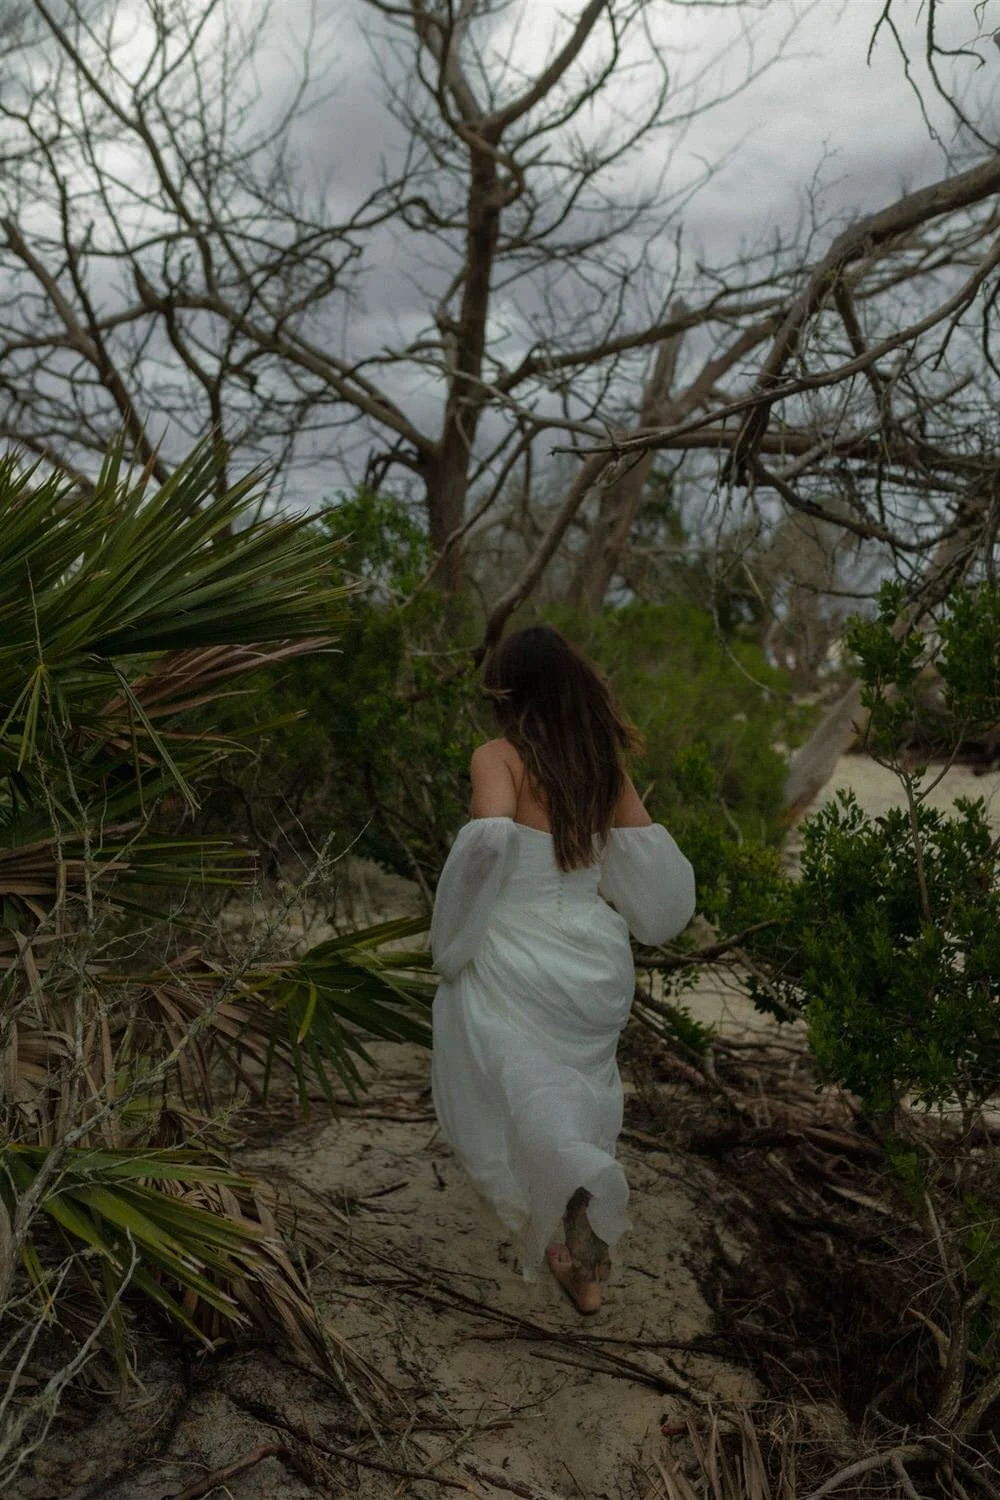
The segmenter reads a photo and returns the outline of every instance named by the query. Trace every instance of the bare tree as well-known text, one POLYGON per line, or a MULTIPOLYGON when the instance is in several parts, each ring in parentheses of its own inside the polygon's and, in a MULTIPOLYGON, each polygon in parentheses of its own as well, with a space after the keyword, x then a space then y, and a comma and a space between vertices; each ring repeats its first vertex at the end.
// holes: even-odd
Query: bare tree
MULTIPOLYGON (((556 520, 566 529, 609 463, 624 469, 657 450, 703 458, 714 447, 726 457, 713 482, 703 469, 702 495, 733 526, 738 515, 755 515, 754 536, 764 519, 779 528, 786 516, 797 516, 858 541, 881 561, 875 577, 896 573, 911 585, 898 628, 926 619, 954 581, 995 569, 1000 497, 996 476, 998 376, 991 352, 992 321, 1000 267, 1000 169, 997 157, 902 200, 845 230, 818 264, 803 275, 804 287, 772 332, 769 351, 759 372, 743 364, 729 390, 713 389, 694 417, 591 448, 556 520)), ((807 806, 864 727, 859 687, 853 683, 825 717, 790 769, 785 797, 789 817, 807 806)), ((490 620, 486 636, 494 640, 533 582, 527 569, 519 587, 509 590, 490 620)), ((546 547, 553 556, 561 539, 550 533, 546 547)))
MULTIPOLYGON (((910 599, 899 625, 923 619, 955 578, 994 568, 998 521, 997 468, 999 375, 993 348, 995 300, 1000 286, 1000 160, 994 152, 957 171, 954 158, 980 152, 992 139, 969 118, 959 86, 944 76, 941 59, 985 61, 973 46, 945 47, 936 28, 942 12, 934 3, 924 9, 927 76, 959 126, 942 178, 846 225, 816 259, 788 252, 751 281, 746 261, 710 278, 721 300, 751 290, 739 317, 714 321, 705 301, 689 297, 690 315, 676 315, 659 331, 668 338, 715 332, 708 359, 704 359, 704 336, 674 373, 670 403, 654 426, 645 410, 631 435, 620 430, 589 446, 574 435, 581 468, 538 548, 549 559, 601 494, 584 557, 593 558, 608 536, 607 518, 654 451, 673 454, 708 510, 726 519, 732 533, 756 536, 766 524, 780 531, 791 515, 865 546, 865 570, 877 578, 891 571, 910 580, 910 599), (779 295, 768 305, 761 290, 779 295)), ((861 727, 859 690, 852 686, 826 718, 793 767, 786 793, 790 812, 807 803, 861 727)), ((537 556, 497 603, 485 637, 493 641, 538 578, 537 556)), ((897 21, 906 0, 889 1, 876 30, 888 27, 910 67, 897 21)), ((577 572, 576 597, 600 602, 600 590, 588 595, 577 572)), ((627 546, 610 562, 626 577, 627 546)), ((638 496, 625 502, 634 516, 638 496)), ((982 28, 985 7, 974 8, 982 28)))
MULTIPOLYGON (((670 7, 643 0, 588 0, 556 27, 544 55, 528 58, 518 29, 528 10, 488 0, 368 0, 400 150, 380 179, 344 213, 341 195, 310 189, 295 157, 322 59, 319 19, 303 42, 296 86, 276 109, 257 69, 280 19, 263 3, 238 7, 229 0, 145 0, 131 9, 30 0, 33 37, 14 53, 0 97, 3 166, 0 212, 0 431, 84 482, 112 429, 125 426, 137 455, 162 477, 182 442, 211 430, 237 462, 323 459, 365 442, 368 482, 417 478, 446 586, 457 584, 470 492, 481 507, 500 494, 518 457, 547 430, 606 430, 601 417, 614 384, 637 376, 636 353, 669 337, 669 262, 650 271, 650 241, 661 237, 696 183, 668 172, 686 123, 713 103, 711 62, 685 81, 668 68, 670 7), (364 342, 354 313, 367 270, 388 247, 406 256, 417 286, 406 336, 364 342), (662 143, 658 171, 640 173, 637 152, 655 137, 662 143), (619 190, 627 169, 638 187, 619 190)), ((729 0, 725 6, 751 40, 762 0, 729 0)), ((692 323, 740 315, 725 295, 692 315, 692 323)), ((803 0, 784 0, 793 27, 803 0)), ((731 26, 723 50, 742 42, 731 26)))
MULTIPOLYGON (((688 121, 712 103, 713 59, 682 88, 663 63, 674 7, 635 0, 589 0, 556 26, 544 55, 528 57, 516 29, 524 7, 480 0, 368 0, 400 150, 346 212, 342 195, 309 188, 295 158, 321 52, 312 33, 304 39, 295 87, 277 110, 254 69, 271 35, 267 6, 235 7, 226 0, 141 0, 141 24, 127 32, 119 8, 29 0, 34 33, 16 45, 0 97, 2 197, 0 431, 85 483, 111 429, 123 425, 154 476, 167 473, 180 443, 209 430, 237 465, 259 458, 319 463, 363 449, 368 482, 418 483, 445 586, 458 584, 463 543, 542 447, 561 442, 579 466, 565 497, 540 524, 534 551, 495 603, 486 636, 494 640, 576 526, 586 533, 573 591, 595 605, 627 570, 633 521, 651 453, 670 453, 707 532, 746 516, 760 529, 792 513, 864 543, 917 588, 982 559, 982 538, 995 534, 996 374, 991 325, 998 265, 1000 165, 970 128, 942 67, 932 76, 956 99, 959 136, 940 179, 831 234, 818 216, 803 235, 714 266, 662 250, 695 184, 670 153, 688 121), (418 286, 399 335, 355 316, 366 272, 388 248, 407 261, 418 286), (612 190, 637 151, 661 141, 660 170, 629 194, 612 190)), ((731 0, 714 13, 753 20, 767 6, 731 0)), ((897 26, 904 0, 885 6, 882 27, 897 26)))
MULTIPOLYGON (((641 499, 652 465, 652 452, 640 455, 613 484, 606 486, 601 494, 599 508, 570 584, 567 596, 571 602, 597 608, 602 604, 612 579, 624 556, 641 499)), ((639 410, 639 427, 646 428, 658 426, 671 419, 670 397, 676 374, 683 333, 676 333, 664 340, 655 354, 639 410)), ((670 308, 670 315, 677 322, 687 310, 679 300, 670 308)))

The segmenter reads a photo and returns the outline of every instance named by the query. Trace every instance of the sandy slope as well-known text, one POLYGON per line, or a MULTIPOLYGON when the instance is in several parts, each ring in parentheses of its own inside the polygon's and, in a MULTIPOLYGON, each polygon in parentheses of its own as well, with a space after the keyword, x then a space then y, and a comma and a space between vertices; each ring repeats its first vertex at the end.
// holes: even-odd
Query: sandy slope
MULTIPOLYGON (((351 1210, 356 1243, 336 1250, 322 1282, 322 1301, 356 1347, 402 1384, 435 1391, 469 1433, 462 1446, 477 1478, 476 1494, 502 1493, 481 1478, 490 1469, 558 1495, 631 1495, 630 1470, 656 1450, 663 1421, 678 1410, 669 1389, 692 1382, 730 1400, 753 1394, 746 1374, 684 1351, 621 1349, 647 1372, 652 1385, 578 1369, 570 1360, 592 1357, 594 1345, 542 1344, 511 1338, 510 1319, 525 1319, 548 1330, 635 1339, 689 1340, 710 1330, 710 1315, 686 1261, 701 1250, 705 1232, 699 1211, 699 1167, 686 1159, 623 1142, 622 1155, 631 1184, 633 1229, 603 1311, 584 1326, 548 1275, 528 1285, 515 1273, 503 1235, 480 1204, 435 1128, 427 1100, 425 1056, 409 1049, 390 1053, 369 1110, 401 1119, 349 1116, 301 1143, 283 1142, 276 1157, 301 1181, 336 1200, 358 1196, 351 1210), (387 1265, 374 1257, 384 1251, 393 1258, 387 1265)), ((422 1445, 428 1457, 456 1440, 450 1435, 422 1445)))
MULTIPOLYGON (((682 1344, 710 1333, 712 1316, 697 1283, 714 1233, 738 1256, 740 1247, 705 1212, 707 1167, 691 1155, 655 1150, 627 1131, 620 1151, 631 1183, 633 1232, 622 1247, 605 1307, 596 1319, 582 1323, 547 1276, 529 1286, 516 1274, 501 1233, 480 1205, 436 1129, 429 1102, 428 1057, 417 1048, 377 1048, 382 1068, 367 1099, 336 1122, 281 1128, 274 1143, 258 1147, 245 1162, 298 1185, 325 1206, 333 1233, 332 1253, 314 1273, 314 1292, 328 1318, 396 1385, 398 1426, 413 1430, 385 1459, 412 1473, 433 1465, 460 1491, 489 1500, 514 1493, 530 1500, 639 1497, 680 1407, 673 1390, 692 1387, 700 1399, 728 1402, 755 1398, 749 1374, 703 1352, 649 1346, 665 1339, 682 1344), (632 1361, 632 1370, 608 1368, 608 1355, 632 1361)), ((102 1500, 161 1500, 202 1474, 282 1435, 276 1421, 304 1422, 312 1434, 343 1431, 344 1409, 267 1356, 254 1356, 199 1375, 179 1408, 181 1419, 158 1457, 118 1483, 110 1480, 111 1459, 93 1458, 69 1489, 58 1452, 21 1494, 27 1500, 100 1495, 102 1500)), ((333 1465, 335 1480, 297 1477, 272 1457, 212 1493, 238 1500, 298 1500, 306 1495, 418 1496, 450 1492, 344 1464, 333 1465)), ((824 798, 850 786, 866 809, 878 814, 898 798, 892 776, 864 758, 844 758, 824 798)), ((696 1014, 732 1030, 770 1026, 733 992, 706 982, 689 1000, 696 1014)), ((961 767, 950 771, 933 796, 944 807, 957 795, 986 795, 1000 820, 1000 772, 980 779, 961 767)), ((370 874, 364 900, 371 915, 406 900, 405 882, 380 882, 370 874)), ((155 1410, 141 1431, 155 1433, 155 1410)))
MULTIPOLYGON (((905 805, 898 780, 891 772, 863 755, 851 755, 842 757, 829 783, 816 801, 816 809, 831 800, 840 790, 852 790, 863 809, 873 816, 881 815, 891 807, 905 805)), ((969 766, 959 765, 950 767, 929 794, 928 803, 947 811, 958 797, 984 799, 991 822, 1000 828, 1000 770, 977 776, 969 766)), ((932 767, 926 781, 930 783, 936 781, 940 768, 932 767)))

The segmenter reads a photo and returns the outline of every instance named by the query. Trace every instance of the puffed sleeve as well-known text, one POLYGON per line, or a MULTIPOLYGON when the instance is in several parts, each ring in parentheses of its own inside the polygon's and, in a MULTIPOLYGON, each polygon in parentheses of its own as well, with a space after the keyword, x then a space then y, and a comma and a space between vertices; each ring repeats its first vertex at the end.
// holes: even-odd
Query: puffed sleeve
POLYGON ((491 911, 516 855, 516 828, 510 817, 488 817, 472 820, 460 829, 446 861, 436 891, 430 936, 434 966, 443 977, 450 979, 475 956, 484 936, 491 911))
POLYGON ((695 909, 695 883, 692 865, 663 826, 656 823, 641 827, 614 828, 610 831, 601 862, 600 892, 626 919, 632 933, 642 944, 657 946, 678 935, 690 921, 695 909))

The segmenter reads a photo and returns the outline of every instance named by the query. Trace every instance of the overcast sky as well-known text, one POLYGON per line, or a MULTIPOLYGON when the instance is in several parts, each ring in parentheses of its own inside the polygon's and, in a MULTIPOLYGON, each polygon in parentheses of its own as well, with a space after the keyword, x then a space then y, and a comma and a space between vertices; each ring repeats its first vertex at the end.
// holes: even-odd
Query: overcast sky
MULTIPOLYGON (((892 37, 885 28, 869 62, 866 53, 886 0, 649 0, 617 71, 583 124, 593 140, 603 140, 637 110, 653 85, 647 62, 653 52, 667 61, 671 80, 667 112, 734 91, 724 103, 644 141, 612 188, 625 193, 661 173, 667 202, 702 177, 707 179, 675 218, 654 217, 652 240, 642 239, 646 271, 630 288, 615 331, 647 326, 668 299, 675 233, 682 228, 687 266, 703 259, 717 265, 780 234, 789 240, 804 215, 810 186, 817 189, 819 221, 809 258, 820 257, 843 219, 875 208, 966 163, 946 160, 955 143, 954 122, 932 87, 921 57, 928 0, 892 0, 891 8, 938 139, 933 139, 892 37)), ((294 128, 298 166, 326 198, 331 217, 344 221, 400 158, 406 138, 387 107, 386 84, 413 71, 412 38, 363 0, 274 0, 265 44, 256 59, 262 117, 289 91, 300 67, 311 12, 317 25, 307 47, 316 105, 294 128)), ((340 329, 331 321, 318 334, 353 359, 408 342, 429 328, 436 298, 460 262, 461 244, 455 240, 450 264, 432 241, 396 225, 366 239, 362 273, 340 329)), ((478 37, 495 73, 497 59, 508 58, 510 91, 538 73, 552 47, 566 38, 585 0, 481 0, 490 18, 478 37)), ((943 43, 979 49, 982 65, 967 57, 940 65, 945 82, 960 81, 969 114, 996 140, 1000 53, 991 36, 1000 29, 1000 0, 938 0, 943 43)), ((535 339, 529 318, 541 295, 537 284, 495 295, 490 332, 502 360, 513 363, 535 339)), ((408 367, 375 372, 380 382, 430 434, 439 427, 441 387, 437 376, 408 367)), ((130 36, 138 71, 149 42, 147 0, 111 0, 116 29, 130 36)), ((572 286, 551 327, 561 343, 586 338, 590 288, 572 286)), ((341 436, 358 450, 348 459, 348 474, 371 440, 362 423, 350 423, 341 436)), ((579 61, 582 68, 607 54, 608 32, 602 21, 579 61)), ((255 15, 258 0, 231 0, 233 16, 255 15)), ((434 103, 424 96, 427 118, 434 118, 434 103)), ((641 380, 644 354, 630 375, 641 380)))
MULTIPOLYGON (((632 161, 633 180, 656 173, 669 153, 668 186, 677 190, 711 168, 712 175, 683 211, 683 231, 688 253, 719 264, 743 245, 756 246, 800 221, 811 183, 820 187, 823 219, 813 251, 821 255, 842 219, 882 206, 904 192, 948 173, 947 152, 955 146, 953 120, 931 86, 922 58, 926 8, 919 0, 894 0, 892 11, 912 60, 913 75, 940 139, 933 140, 891 34, 884 30, 869 61, 866 53, 885 0, 773 0, 749 5, 654 2, 648 9, 654 43, 669 60, 677 100, 684 103, 689 82, 704 72, 698 95, 704 100, 730 89, 754 68, 762 74, 743 91, 690 123, 650 140, 632 161)), ((397 160, 403 136, 386 108, 383 71, 398 79, 408 51, 391 51, 392 24, 361 0, 316 0, 317 30, 310 52, 327 97, 298 135, 302 158, 338 205, 347 208, 375 187, 381 162, 397 160)), ((432 287, 435 268, 413 264, 413 236, 394 240, 388 235, 376 246, 350 315, 344 347, 359 352, 413 337, 427 326, 431 298, 413 286, 414 275, 432 287)), ((1000 0, 939 0, 943 40, 952 45, 976 45, 985 63, 977 70, 969 58, 942 64, 943 79, 959 78, 974 119, 995 116, 1000 53, 990 36, 1000 25, 1000 0)), ((565 37, 584 0, 512 0, 489 38, 499 52, 510 40, 510 22, 521 19, 513 45, 514 66, 535 74, 554 37, 565 37)), ((591 128, 611 128, 650 80, 633 73, 612 83, 591 128)), ((437 423, 439 391, 398 382, 386 372, 383 382, 419 422, 437 423)), ((289 58, 305 29, 308 0, 282 0, 281 21, 289 58)), ((283 68, 280 55, 271 52, 266 75, 268 89, 280 90, 283 68)))
MULTIPOLYGON (((841 211, 873 208, 901 191, 943 174, 943 149, 932 141, 889 31, 884 30, 869 62, 865 58, 884 0, 770 0, 747 11, 737 3, 707 6, 658 0, 653 6, 656 40, 670 51, 678 89, 731 39, 734 49, 725 70, 716 67, 702 87, 705 97, 725 82, 735 82, 749 59, 758 67, 776 54, 795 17, 801 20, 786 44, 786 55, 743 93, 697 120, 688 131, 676 165, 678 177, 695 170, 695 162, 725 163, 712 183, 699 194, 686 217, 689 233, 707 243, 757 237, 766 227, 795 215, 799 198, 822 162, 829 203, 841 211), (745 24, 753 29, 752 53, 739 45, 738 32, 745 24)), ((386 53, 378 39, 392 28, 361 0, 318 0, 319 31, 315 55, 324 57, 324 82, 331 90, 329 102, 313 120, 305 145, 318 170, 328 171, 334 188, 347 198, 374 183, 380 157, 398 145, 397 129, 387 114, 373 52, 386 53)), ((977 72, 967 59, 956 63, 957 74, 973 89, 973 110, 983 110, 1000 76, 1000 51, 989 38, 1000 25, 1000 0, 939 0, 943 38, 950 43, 975 44, 986 62, 977 72)), ((934 98, 921 57, 926 7, 918 0, 894 0, 893 14, 913 59, 913 71, 946 147, 954 143, 946 109, 934 98)), ((583 0, 530 0, 519 55, 527 68, 535 64, 554 32, 565 36, 583 0)), ((302 30, 306 0, 283 0, 290 35, 302 30)), ((668 144, 661 139, 649 144, 647 158, 652 165, 668 144)), ((624 104, 630 84, 618 89, 617 102, 624 104)))

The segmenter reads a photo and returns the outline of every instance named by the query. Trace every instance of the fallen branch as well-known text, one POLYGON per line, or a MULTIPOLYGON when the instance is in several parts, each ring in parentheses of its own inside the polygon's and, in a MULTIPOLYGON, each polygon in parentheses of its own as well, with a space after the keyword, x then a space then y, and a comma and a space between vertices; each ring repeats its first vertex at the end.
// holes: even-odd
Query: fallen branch
POLYGON ((509 1476, 500 1471, 477 1464, 466 1458, 462 1458, 457 1461, 471 1476, 485 1483, 519 1497, 523 1500, 559 1500, 550 1490, 541 1490, 536 1486, 509 1476))
POLYGON ((645 1385, 665 1395, 677 1396, 700 1404, 705 1402, 708 1398, 694 1389, 691 1385, 664 1377, 636 1362, 602 1351, 594 1351, 603 1364, 589 1360, 572 1358, 564 1351, 532 1350, 532 1356, 539 1359, 572 1366, 599 1374, 628 1379, 636 1383, 645 1385))
POLYGON ((509 1342, 521 1339, 543 1341, 551 1339, 574 1344, 606 1344, 634 1348, 656 1350, 663 1348, 713 1357, 721 1357, 713 1346, 729 1336, 723 1333, 709 1333, 690 1340, 676 1339, 650 1339, 598 1334, 586 1334, 569 1331, 546 1333, 527 1324, 511 1331, 466 1334, 461 1342, 509 1342))
POLYGON ((739 948, 750 937, 762 931, 779 925, 777 919, 769 919, 751 925, 740 932, 710 944, 691 949, 663 948, 654 952, 636 954, 634 960, 636 969, 664 972, 683 969, 706 963, 713 962, 739 948))
POLYGON ((274 1457, 285 1460, 290 1457, 290 1451, 285 1445, 275 1443, 262 1445, 243 1458, 233 1463, 216 1469, 191 1483, 182 1490, 163 1496, 161 1500, 199 1500, 217 1488, 269 1458, 274 1457))

